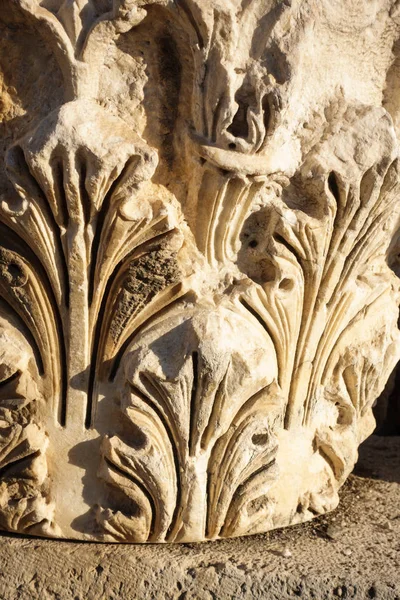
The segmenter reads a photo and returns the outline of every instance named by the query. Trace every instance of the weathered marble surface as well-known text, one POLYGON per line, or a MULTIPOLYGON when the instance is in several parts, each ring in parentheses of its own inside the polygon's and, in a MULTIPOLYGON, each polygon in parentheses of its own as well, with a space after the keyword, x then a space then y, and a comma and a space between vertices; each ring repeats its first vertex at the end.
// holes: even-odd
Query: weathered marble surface
POLYGON ((246 535, 304 521, 335 508, 341 487, 356 461, 358 444, 374 430, 371 408, 400 356, 400 338, 397 326, 399 299, 399 148, 398 139, 400 11, 395 1, 299 0, 3 0, 0 15, 0 528, 45 536, 120 542, 186 542, 246 535))

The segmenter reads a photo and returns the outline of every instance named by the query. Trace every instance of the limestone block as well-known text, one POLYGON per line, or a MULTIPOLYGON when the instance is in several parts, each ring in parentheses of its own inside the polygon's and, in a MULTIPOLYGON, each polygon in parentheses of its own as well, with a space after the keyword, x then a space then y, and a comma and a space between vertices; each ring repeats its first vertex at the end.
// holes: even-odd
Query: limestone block
POLYGON ((29 534, 108 542, 191 542, 252 534, 309 520, 336 507, 339 489, 355 464, 359 444, 374 430, 372 407, 400 356, 400 336, 397 323, 400 298, 399 259, 400 173, 398 140, 400 15, 395 0, 10 0, 3 0, 0 13, 0 528, 29 534))

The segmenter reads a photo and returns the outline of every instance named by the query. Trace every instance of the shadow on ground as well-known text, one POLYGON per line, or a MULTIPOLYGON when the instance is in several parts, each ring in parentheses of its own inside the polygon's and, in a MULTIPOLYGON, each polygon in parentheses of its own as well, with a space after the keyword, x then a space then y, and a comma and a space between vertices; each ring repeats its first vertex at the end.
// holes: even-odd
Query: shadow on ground
POLYGON ((359 448, 359 459, 353 472, 357 477, 382 480, 383 481, 400 483, 400 437, 377 436, 375 435, 367 439, 359 448))

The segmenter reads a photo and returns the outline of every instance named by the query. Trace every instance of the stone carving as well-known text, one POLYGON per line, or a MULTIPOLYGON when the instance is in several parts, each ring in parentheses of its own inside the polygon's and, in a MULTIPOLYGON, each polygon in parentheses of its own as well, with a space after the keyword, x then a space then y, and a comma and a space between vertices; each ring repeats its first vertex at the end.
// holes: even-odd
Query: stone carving
POLYGON ((308 520, 337 506, 339 488, 353 468, 359 443, 373 431, 372 406, 400 356, 398 250, 399 191, 395 51, 399 30, 394 2, 305 1, 173 0, 6 0, 0 15, 4 54, 13 58, 13 71, 2 64, 2 169, 0 173, 0 525, 4 529, 51 536, 121 542, 185 542, 251 534, 308 520), (35 53, 44 78, 37 93, 33 78, 38 66, 28 63, 26 82, 16 76, 28 60, 21 39, 40 39, 35 53), (335 50, 348 59, 327 74, 335 50))

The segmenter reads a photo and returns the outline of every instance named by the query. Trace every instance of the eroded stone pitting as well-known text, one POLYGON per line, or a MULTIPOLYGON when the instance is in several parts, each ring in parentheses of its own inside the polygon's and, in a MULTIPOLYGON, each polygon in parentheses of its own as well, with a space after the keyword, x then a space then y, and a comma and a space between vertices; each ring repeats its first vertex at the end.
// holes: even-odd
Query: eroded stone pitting
MULTIPOLYGON (((356 463, 358 444, 374 430, 371 408, 400 355, 398 319, 399 284, 396 254, 400 206, 396 103, 387 96, 396 88, 391 65, 399 29, 390 3, 335 2, 191 1, 37 2, 18 0, 0 21, 39 35, 48 110, 35 104, 31 89, 2 66, 1 89, 6 127, 1 179, 0 226, 0 526, 8 530, 47 536, 117 542, 189 542, 247 535, 306 521, 337 506, 339 489, 356 463), (62 95, 53 96, 51 77, 56 63, 63 78, 62 95), (387 72, 385 103, 391 115, 380 105, 387 72), (333 48, 338 54, 336 69, 331 68, 333 48), (46 51, 53 57, 46 71, 46 51)), ((23 46, 5 43, 18 71, 23 46)))

